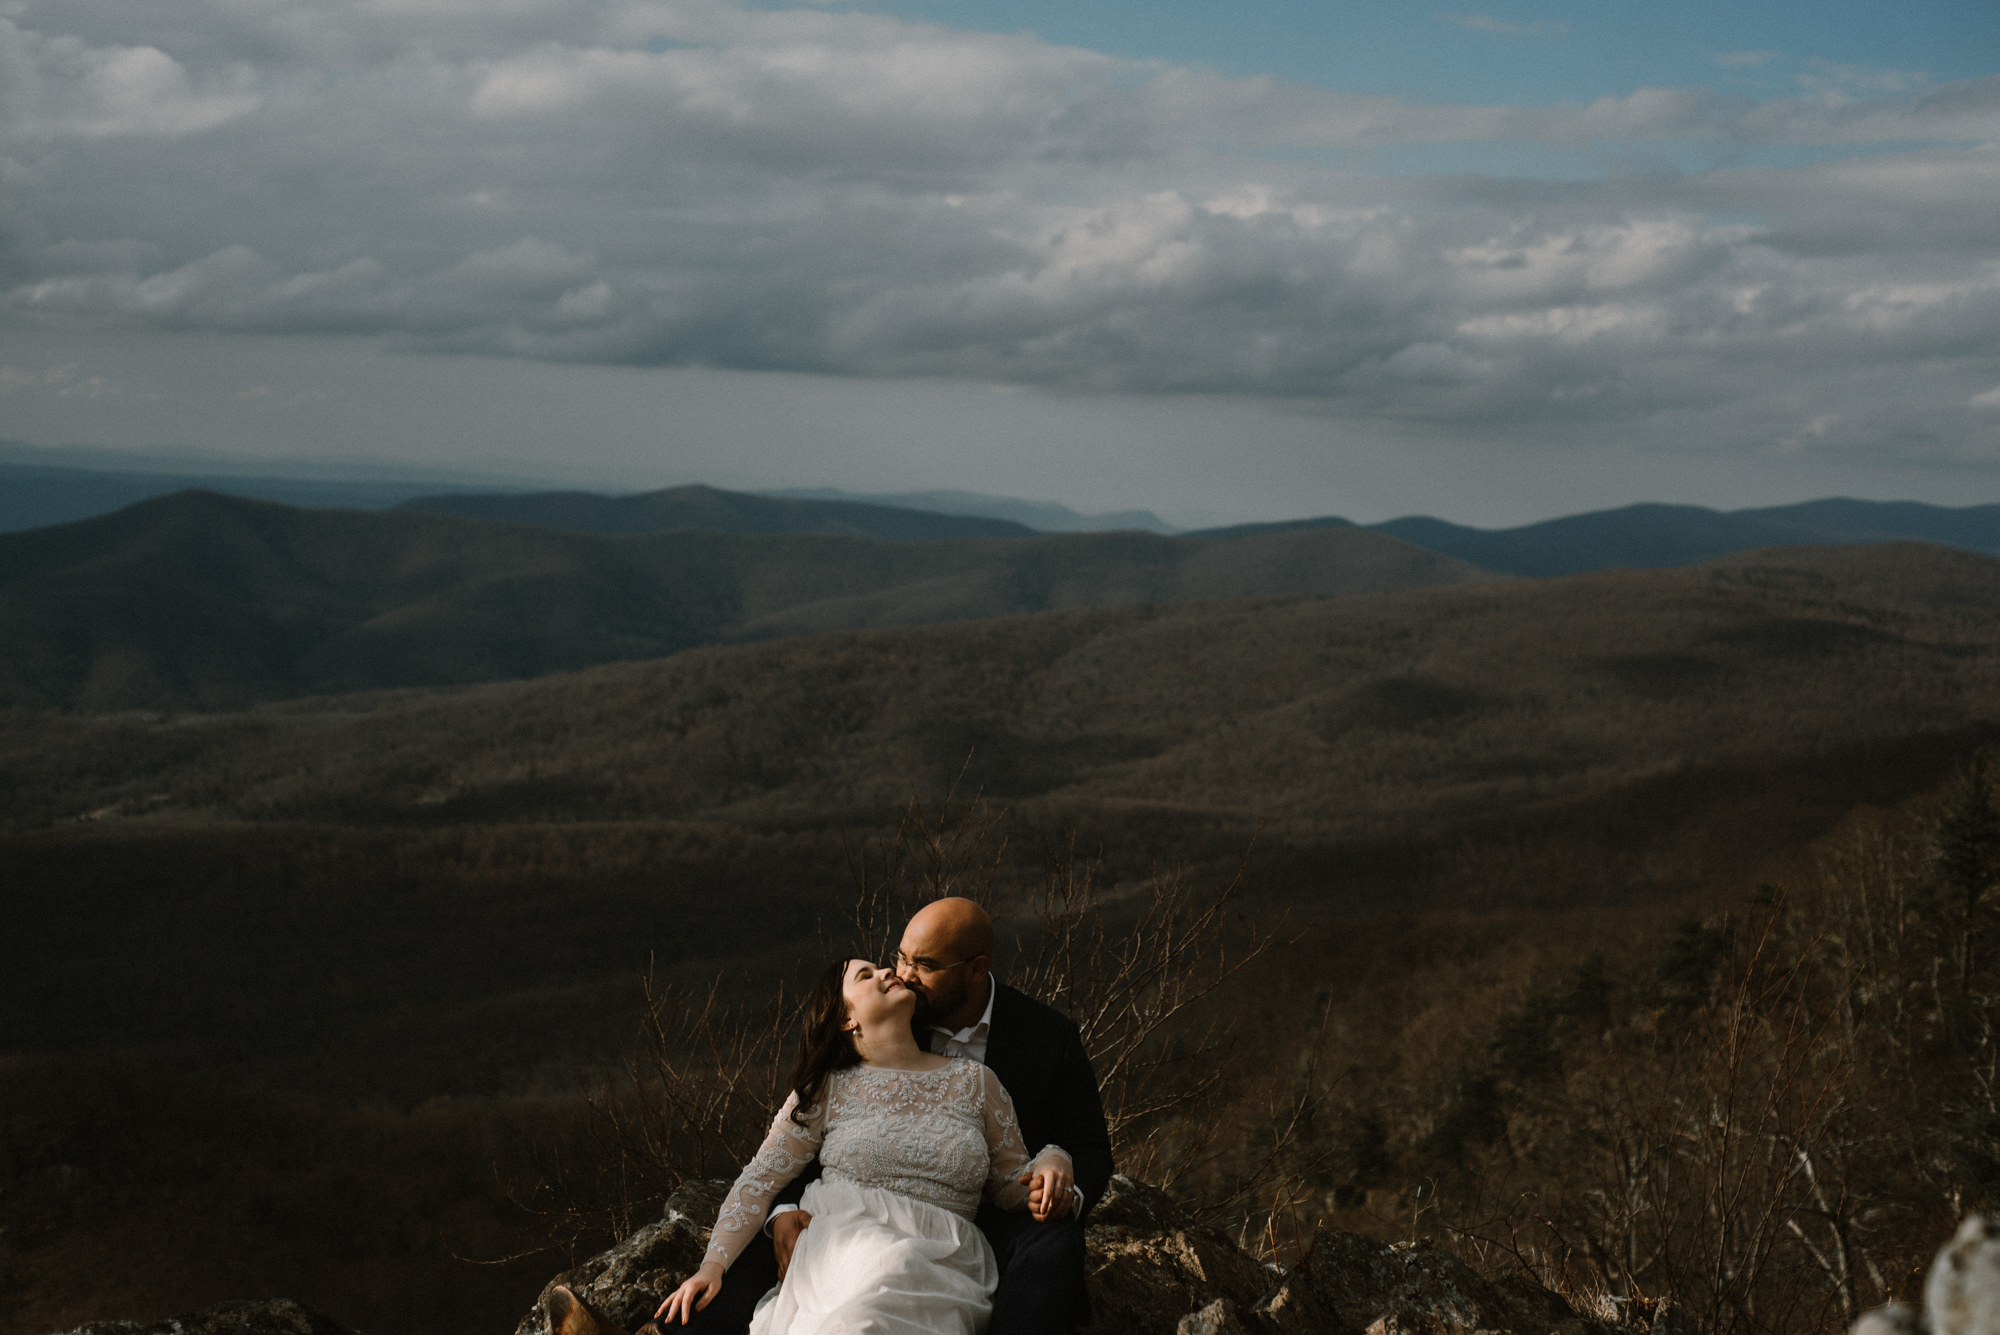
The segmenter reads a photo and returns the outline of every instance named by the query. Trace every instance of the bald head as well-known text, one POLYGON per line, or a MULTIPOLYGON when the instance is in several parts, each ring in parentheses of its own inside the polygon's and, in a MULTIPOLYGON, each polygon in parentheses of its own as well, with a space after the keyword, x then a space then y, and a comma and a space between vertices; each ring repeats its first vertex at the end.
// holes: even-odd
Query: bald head
POLYGON ((994 940, 992 923, 986 911, 971 899, 950 897, 935 901, 918 911, 909 922, 903 939, 906 946, 914 935, 933 948, 925 953, 935 955, 940 948, 948 959, 991 956, 994 940))
POLYGON ((984 909, 969 899, 955 897, 936 900, 913 915, 904 932, 898 954, 898 973, 919 997, 919 1022, 957 1029, 976 1023, 984 1012, 990 990, 990 960, 994 939, 992 923, 984 909))

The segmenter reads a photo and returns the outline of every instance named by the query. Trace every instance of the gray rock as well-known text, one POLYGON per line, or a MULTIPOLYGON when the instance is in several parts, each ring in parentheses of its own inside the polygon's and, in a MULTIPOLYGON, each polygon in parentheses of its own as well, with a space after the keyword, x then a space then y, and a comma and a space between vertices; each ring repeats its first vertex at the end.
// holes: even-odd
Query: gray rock
POLYGON ((1251 1309, 1275 1287, 1279 1276, 1218 1231, 1197 1225, 1189 1213, 1159 1189, 1121 1175, 1114 1177, 1104 1197, 1090 1215, 1086 1232, 1088 1278, 1094 1314, 1090 1335, 1163 1335, 1180 1330, 1180 1323, 1222 1302, 1234 1313, 1251 1309))
POLYGON ((226 1302, 197 1313, 181 1315, 152 1323, 125 1321, 99 1322, 80 1327, 63 1335, 357 1335, 356 1331, 331 1317, 288 1299, 226 1302))
POLYGON ((1234 1304, 1227 1299, 1216 1299, 1198 1311, 1183 1317, 1178 1324, 1175 1335, 1247 1335, 1234 1304))
POLYGON ((1187 1228, 1192 1221, 1188 1211, 1159 1188, 1121 1174, 1115 1174, 1109 1181, 1104 1195, 1087 1217, 1090 1228, 1125 1228, 1141 1233, 1162 1233, 1187 1228))
POLYGON ((516 1335, 550 1335, 542 1300, 556 1284, 565 1285, 607 1318, 629 1332, 650 1319, 661 1302, 701 1265, 710 1230, 730 1183, 723 1180, 696 1180, 685 1183, 668 1199, 661 1219, 638 1230, 612 1248, 549 1280, 532 1310, 517 1327, 516 1335))
MULTIPOLYGON (((1310 1259, 1312 1283, 1323 1306, 1343 1327, 1371 1335, 1471 1335, 1475 1332, 1515 1329, 1511 1307, 1502 1292, 1453 1254, 1428 1242, 1386 1244, 1366 1237, 1322 1226, 1315 1234, 1310 1259)), ((1555 1324, 1534 1320, 1531 1325, 1553 1330, 1555 1324)))
POLYGON ((1277 1287, 1252 1308, 1252 1319, 1273 1335, 1350 1335, 1347 1329, 1321 1302, 1312 1283, 1309 1260, 1281 1279, 1277 1287))
POLYGON ((1925 1288, 1926 1315, 1933 1335, 2000 1335, 2000 1221, 1990 1221, 1977 1215, 1966 1218, 1950 1242, 1941 1250, 1931 1270, 1925 1288))

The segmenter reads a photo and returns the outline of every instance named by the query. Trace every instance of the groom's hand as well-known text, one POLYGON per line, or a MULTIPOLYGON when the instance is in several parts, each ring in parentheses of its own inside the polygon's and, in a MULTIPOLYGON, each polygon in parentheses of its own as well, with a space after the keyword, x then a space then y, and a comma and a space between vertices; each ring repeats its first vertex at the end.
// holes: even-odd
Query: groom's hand
POLYGON ((778 1274, 781 1281, 788 1270, 799 1236, 812 1220, 812 1214, 802 1209, 795 1209, 778 1214, 771 1222, 770 1230, 777 1261, 778 1274))
POLYGON ((1073 1208, 1073 1173, 1067 1163, 1051 1156, 1053 1162, 1029 1169, 1018 1181, 1029 1186, 1029 1211, 1038 1222, 1066 1217, 1073 1208))

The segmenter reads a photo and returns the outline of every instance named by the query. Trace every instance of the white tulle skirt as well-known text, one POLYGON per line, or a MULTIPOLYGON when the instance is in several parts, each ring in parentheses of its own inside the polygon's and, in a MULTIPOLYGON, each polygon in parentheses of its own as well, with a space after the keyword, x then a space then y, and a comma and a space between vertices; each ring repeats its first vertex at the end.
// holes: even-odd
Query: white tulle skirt
POLYGON ((988 1323, 999 1271, 990 1245, 973 1223, 943 1208, 907 1196, 838 1179, 823 1178, 808 1186, 800 1204, 813 1218, 800 1237, 784 1281, 761 1299, 750 1327, 751 1335, 981 1335, 988 1323))

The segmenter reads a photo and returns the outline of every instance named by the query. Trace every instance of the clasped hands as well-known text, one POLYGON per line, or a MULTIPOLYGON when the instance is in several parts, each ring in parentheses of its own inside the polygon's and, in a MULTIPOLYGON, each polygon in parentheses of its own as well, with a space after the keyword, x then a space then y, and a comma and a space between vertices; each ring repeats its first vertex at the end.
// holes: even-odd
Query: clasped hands
POLYGON ((1028 1168, 1017 1181, 1030 1187, 1029 1211, 1040 1222, 1067 1217, 1074 1208, 1074 1177, 1070 1161, 1059 1154, 1051 1153, 1028 1168))

